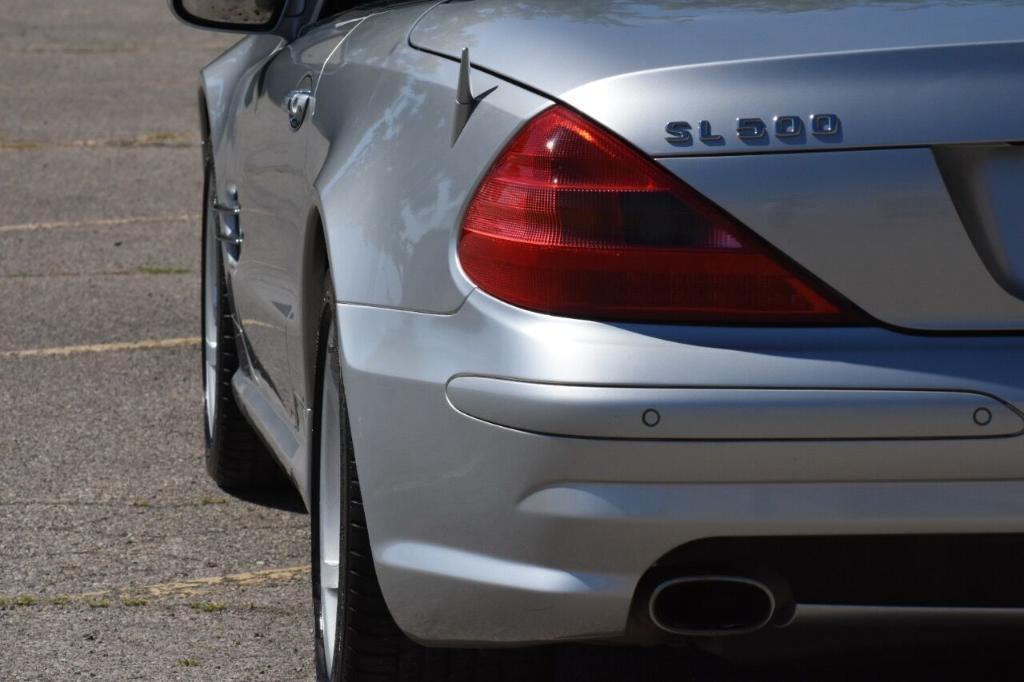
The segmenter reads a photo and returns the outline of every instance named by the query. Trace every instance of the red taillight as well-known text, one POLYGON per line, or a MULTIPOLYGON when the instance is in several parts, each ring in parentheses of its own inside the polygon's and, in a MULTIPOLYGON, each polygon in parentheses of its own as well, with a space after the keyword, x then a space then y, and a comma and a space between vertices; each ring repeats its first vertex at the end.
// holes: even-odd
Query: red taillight
POLYGON ((459 257, 466 274, 483 290, 514 305, 546 313, 598 319, 706 323, 849 324, 853 318, 848 308, 818 289, 771 248, 705 198, 621 140, 576 113, 556 105, 529 122, 494 163, 468 207, 459 244, 459 257))

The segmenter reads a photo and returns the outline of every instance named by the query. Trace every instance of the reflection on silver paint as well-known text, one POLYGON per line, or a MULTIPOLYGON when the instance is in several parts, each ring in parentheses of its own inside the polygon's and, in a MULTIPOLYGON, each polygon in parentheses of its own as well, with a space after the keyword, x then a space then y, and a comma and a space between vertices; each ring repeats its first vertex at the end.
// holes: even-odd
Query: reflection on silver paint
POLYGON ((1018 337, 917 337, 880 329, 741 329, 645 325, 614 325, 552 317, 515 309, 476 291, 456 314, 434 315, 342 304, 338 308, 353 437, 365 504, 376 548, 398 543, 431 548, 420 567, 401 561, 378 563, 378 574, 401 627, 427 641, 519 642, 622 632, 633 594, 620 586, 623 575, 637 578, 657 559, 681 543, 707 536, 829 533, 1024 532, 1024 468, 1020 436, 990 439, 746 441, 674 441, 552 437, 496 426, 455 411, 444 397, 444 386, 455 376, 473 373, 547 384, 675 387, 900 389, 977 392, 1000 397, 1019 411, 1024 405, 1024 350, 1018 337), (533 583, 496 587, 447 560, 462 553, 607 579, 587 591, 538 591, 533 583))
POLYGON ((1024 185, 1024 146, 992 145, 938 147, 934 152, 948 190, 966 230, 979 254, 996 280, 1011 294, 1018 298, 1024 298, 1024 232, 1021 228, 1021 189, 1024 185))
POLYGON ((1024 329, 1024 301, 1008 293, 992 277, 962 226, 931 152, 927 148, 847 152, 662 159, 663 165, 878 320, 900 327, 918 330, 1024 329))
POLYGON ((1024 110, 1024 53, 1024 3, 1013 0, 679 0, 477 1, 394 5, 382 14, 356 9, 313 26, 292 42, 273 35, 246 37, 202 72, 202 87, 222 205, 241 206, 242 257, 228 273, 246 361, 233 382, 236 399, 309 500, 308 418, 313 394, 311 352, 324 266, 329 263, 337 292, 342 370, 363 497, 384 595, 401 628, 423 641, 506 643, 622 635, 639 577, 665 553, 692 539, 728 535, 1024 532, 1024 473, 1018 412, 1024 407, 1024 344, 1014 332, 1024 329, 1024 239, 1019 236, 1020 124, 1010 113, 1024 110), (851 328, 795 329, 610 324, 527 313, 478 292, 460 269, 455 250, 463 209, 498 154, 527 120, 559 100, 590 116, 650 155, 880 323, 851 328), (315 91, 315 108, 296 133, 290 129, 285 97, 301 86, 315 91), (456 103, 471 76, 474 94, 497 88, 462 122, 456 103), (488 381, 489 395, 469 406, 456 395, 470 374, 488 381), (467 46, 474 57, 460 78, 460 57, 467 46), (226 194, 230 182, 238 185, 237 205, 226 194), (711 416, 695 425, 693 407, 711 416))
POLYGON ((937 391, 855 390, 645 387, 557 385, 459 375, 447 384, 446 394, 453 407, 463 413, 494 424, 542 434, 595 438, 686 440, 762 440, 930 438, 981 438, 1016 435, 1024 429, 1024 420, 1013 410, 991 397, 974 393, 937 391))
MULTIPOLYGON (((478 103, 456 146, 450 144, 459 65, 407 47, 398 24, 375 17, 360 25, 357 43, 348 41, 344 49, 349 67, 325 75, 318 98, 316 125, 310 159, 316 170, 320 209, 328 225, 338 225, 326 235, 332 258, 347 264, 334 270, 339 300, 432 312, 449 312, 458 308, 471 288, 452 259, 455 232, 465 201, 494 155, 525 119, 550 105, 549 101, 516 88, 500 87, 478 103), (356 91, 373 93, 369 99, 350 97, 356 91)), ((486 74, 473 74, 475 91, 485 94, 500 82, 486 74)))
MULTIPOLYGON (((333 24, 334 31, 330 32, 333 40, 317 43, 317 45, 327 47, 337 38, 337 43, 330 51, 324 60, 315 81, 313 88, 313 95, 317 92, 324 73, 330 67, 339 67, 342 63, 339 52, 348 36, 366 19, 375 15, 371 14, 333 24)), ((314 56, 310 54, 308 61, 313 62, 317 61, 314 56)))
POLYGON ((438 545, 399 541, 383 545, 380 550, 380 563, 405 571, 451 577, 504 588, 542 593, 587 593, 613 582, 619 590, 624 591, 632 587, 621 580, 613 581, 601 576, 588 576, 532 565, 522 564, 438 545))
POLYGON ((611 128, 651 155, 761 153, 789 148, 845 148, 1024 139, 1010 112, 1024 110, 1024 89, 1005 86, 1021 79, 1024 66, 1024 4, 1018 0, 952 2, 945 0, 734 1, 664 0, 642 3, 607 0, 573 4, 528 0, 511 3, 495 0, 440 5, 427 14, 410 36, 414 45, 456 58, 463 46, 470 46, 477 65, 559 98, 611 128), (708 121, 718 134, 733 128, 737 117, 808 116, 838 112, 845 124, 838 134, 795 137, 784 143, 749 145, 730 132, 720 146, 675 147, 664 135, 665 121, 708 121), (550 68, 551 64, 572 65, 567 68, 550 68))

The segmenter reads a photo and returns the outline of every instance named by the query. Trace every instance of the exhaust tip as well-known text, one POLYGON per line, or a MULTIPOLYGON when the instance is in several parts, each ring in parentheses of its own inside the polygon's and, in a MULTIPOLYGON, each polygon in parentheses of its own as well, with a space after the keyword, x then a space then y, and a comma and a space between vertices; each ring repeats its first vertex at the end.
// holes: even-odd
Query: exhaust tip
POLYGON ((649 604, 649 614, 653 623, 662 630, 676 635, 699 636, 715 636, 751 633, 767 625, 775 612, 776 600, 771 590, 761 582, 740 576, 704 575, 680 577, 661 583, 652 593, 649 604))

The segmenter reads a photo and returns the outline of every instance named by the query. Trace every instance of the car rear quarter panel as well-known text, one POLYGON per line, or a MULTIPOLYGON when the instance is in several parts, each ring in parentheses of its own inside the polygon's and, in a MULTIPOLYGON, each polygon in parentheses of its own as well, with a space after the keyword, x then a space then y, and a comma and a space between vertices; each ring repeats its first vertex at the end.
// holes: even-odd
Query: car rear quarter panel
POLYGON ((326 67, 318 88, 310 157, 337 294, 340 302, 445 314, 458 309, 472 288, 454 261, 454 242, 466 200, 500 149, 523 122, 551 104, 549 100, 480 72, 472 73, 475 93, 487 92, 456 142, 451 143, 459 63, 409 47, 407 33, 421 7, 411 7, 368 18, 348 37, 326 67))
MULTIPOLYGON (((314 349, 322 239, 338 302, 445 315, 458 309, 473 288, 457 264, 454 246, 465 202, 496 154, 524 121, 551 104, 548 100, 482 73, 473 73, 475 93, 487 92, 456 142, 451 141, 459 63, 409 47, 407 32, 430 3, 420 3, 369 14, 343 14, 302 38, 324 47, 324 66, 314 79, 314 107, 301 132, 306 134, 307 176, 313 192, 304 234, 294 236, 305 245, 303 261, 294 263, 293 277, 307 303, 288 330, 290 376, 302 409, 314 405, 314 349)), ((309 499, 307 424, 301 419, 297 439, 302 444, 287 464, 304 498, 309 499)), ((226 162, 232 157, 230 125, 226 127, 220 147, 226 162)), ((237 103, 247 85, 241 83, 233 101, 237 103)), ((245 82, 247 70, 236 71, 245 82)))

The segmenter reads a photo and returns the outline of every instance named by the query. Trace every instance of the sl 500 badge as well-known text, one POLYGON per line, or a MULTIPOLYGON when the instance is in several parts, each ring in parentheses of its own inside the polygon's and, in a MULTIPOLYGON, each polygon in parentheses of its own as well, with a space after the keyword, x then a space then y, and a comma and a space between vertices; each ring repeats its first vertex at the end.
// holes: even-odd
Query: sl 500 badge
MULTIPOLYGON (((791 115, 780 115, 773 118, 770 125, 760 118, 736 118, 736 137, 746 142, 769 141, 769 128, 776 138, 792 140, 803 137, 806 129, 814 136, 827 137, 836 135, 840 132, 841 122, 836 114, 811 114, 805 127, 802 117, 791 115)), ((708 145, 720 145, 725 143, 724 135, 714 133, 710 120, 701 120, 695 130, 688 121, 674 121, 666 124, 665 130, 669 137, 665 138, 674 146, 691 146, 694 142, 694 132, 701 142, 708 145)))

